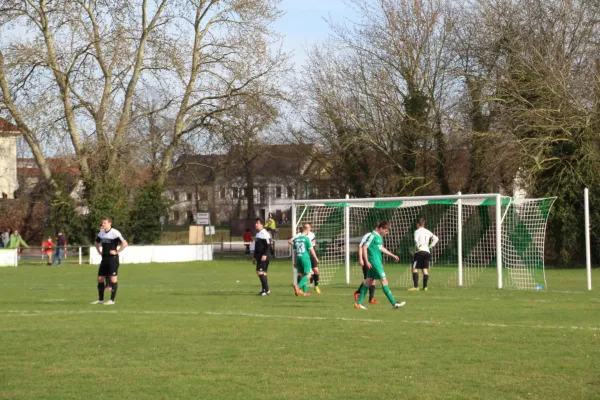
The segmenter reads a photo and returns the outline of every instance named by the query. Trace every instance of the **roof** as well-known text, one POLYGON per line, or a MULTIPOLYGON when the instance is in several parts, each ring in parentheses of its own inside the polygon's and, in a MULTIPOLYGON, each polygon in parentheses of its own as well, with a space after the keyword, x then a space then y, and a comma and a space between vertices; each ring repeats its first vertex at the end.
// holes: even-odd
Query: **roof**
POLYGON ((217 170, 226 165, 228 159, 227 155, 186 155, 179 158, 176 164, 181 166, 170 172, 169 177, 169 184, 175 186, 180 186, 193 185, 197 183, 202 184, 206 184, 214 182, 217 177, 217 170))
MULTIPOLYGON (((79 175, 80 171, 79 168, 73 160, 64 158, 47 158, 46 161, 51 171, 56 174, 79 175)), ((32 177, 38 177, 42 174, 34 158, 17 158, 17 173, 19 176, 32 177)))
POLYGON ((3 118, 0 118, 0 137, 4 137, 19 136, 21 135, 21 132, 19 128, 15 125, 3 118))

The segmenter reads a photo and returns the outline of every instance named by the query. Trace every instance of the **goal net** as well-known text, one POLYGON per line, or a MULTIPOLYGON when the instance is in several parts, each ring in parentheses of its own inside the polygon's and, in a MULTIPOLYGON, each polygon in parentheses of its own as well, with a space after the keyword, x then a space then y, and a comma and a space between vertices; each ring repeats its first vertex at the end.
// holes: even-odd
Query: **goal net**
POLYGON ((303 222, 310 222, 316 237, 316 251, 320 260, 319 267, 321 284, 352 283, 359 284, 363 278, 362 269, 358 263, 358 245, 363 235, 371 231, 379 221, 389 221, 391 226, 391 233, 384 237, 384 246, 400 258, 399 264, 384 255, 384 262, 390 284, 400 287, 412 287, 412 265, 414 253, 414 232, 416 224, 423 217, 426 221, 426 227, 440 239, 432 251, 430 272, 437 282, 448 286, 513 288, 518 289, 540 289, 546 287, 544 268, 544 242, 547 220, 554 198, 534 199, 514 199, 494 194, 480 195, 463 195, 393 198, 325 200, 297 200, 292 203, 292 226, 300 227, 303 222))

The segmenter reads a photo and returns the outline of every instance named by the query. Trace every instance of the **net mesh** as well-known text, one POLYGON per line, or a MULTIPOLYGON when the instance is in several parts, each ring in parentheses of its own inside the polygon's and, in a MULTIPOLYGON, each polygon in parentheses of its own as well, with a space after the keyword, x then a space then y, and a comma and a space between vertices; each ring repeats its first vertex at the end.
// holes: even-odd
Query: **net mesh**
MULTIPOLYGON (((447 286, 458 286, 458 251, 459 213, 462 213, 462 286, 496 287, 497 283, 496 260, 496 197, 484 199, 461 199, 460 203, 456 200, 425 200, 393 201, 377 200, 370 202, 346 202, 308 205, 296 204, 297 225, 307 222, 311 222, 316 238, 316 250, 320 260, 319 267, 322 284, 344 283, 346 278, 345 265, 346 254, 345 211, 349 213, 350 282, 358 284, 363 280, 363 272, 358 262, 358 244, 365 233, 372 231, 377 223, 384 220, 390 222, 391 233, 384 237, 384 246, 399 257, 399 263, 395 263, 388 257, 384 257, 385 268, 391 284, 398 287, 412 287, 412 270, 414 251, 414 232, 416 223, 423 217, 426 221, 426 227, 439 237, 439 242, 432 250, 430 273, 440 282, 447 286)), ((554 199, 518 200, 502 197, 501 210, 503 266, 503 283, 505 287, 519 289, 533 289, 545 287, 543 267, 543 248, 547 217, 554 199)))

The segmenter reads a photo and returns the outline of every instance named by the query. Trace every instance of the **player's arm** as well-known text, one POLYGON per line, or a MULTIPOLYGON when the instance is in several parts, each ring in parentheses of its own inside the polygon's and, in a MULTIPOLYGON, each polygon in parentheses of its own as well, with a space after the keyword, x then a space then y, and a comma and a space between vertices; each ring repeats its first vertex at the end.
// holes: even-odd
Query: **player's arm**
POLYGON ((368 246, 364 245, 362 248, 363 254, 363 261, 365 266, 369 269, 373 268, 368 259, 368 246))
POLYGON ((362 251, 362 247, 361 244, 359 244, 358 249, 358 258, 359 264, 362 268, 364 266, 363 255, 362 251))
POLYGON ((439 239, 436 235, 432 233, 432 240, 430 245, 428 246, 431 248, 432 248, 438 243, 439 239))
POLYGON ((390 256, 397 262, 399 261, 399 257, 385 248, 386 247, 381 247, 382 254, 383 253, 389 256, 390 256))
POLYGON ((97 237, 95 241, 95 246, 97 251, 99 255, 102 255, 100 248, 100 245, 101 241, 100 237, 97 237))
POLYGON ((124 238, 120 237, 121 243, 120 247, 119 248, 116 253, 117 255, 123 251, 128 245, 128 243, 124 238))

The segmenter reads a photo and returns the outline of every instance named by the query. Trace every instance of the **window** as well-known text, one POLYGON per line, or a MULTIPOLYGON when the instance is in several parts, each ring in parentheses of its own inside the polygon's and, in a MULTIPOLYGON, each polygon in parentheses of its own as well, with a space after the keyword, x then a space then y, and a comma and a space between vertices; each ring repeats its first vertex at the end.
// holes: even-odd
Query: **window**
POLYGON ((220 190, 220 197, 221 199, 225 199, 226 197, 226 188, 222 187, 220 190))
POLYGON ((232 195, 234 199, 237 199, 239 196, 239 188, 237 187, 232 187, 232 195))
POLYGON ((242 187, 242 197, 247 198, 248 196, 248 188, 244 187, 243 189, 242 187))
POLYGON ((178 222, 180 219, 180 213, 179 211, 175 211, 174 214, 174 221, 178 222))
POLYGON ((189 191, 186 195, 187 202, 188 201, 192 201, 193 197, 192 193, 189 193, 189 191))
POLYGON ((282 196, 282 190, 281 186, 277 186, 276 189, 276 198, 281 198, 282 196))
POLYGON ((173 197, 174 195, 174 201, 179 201, 179 194, 178 192, 174 192, 173 197))
POLYGON ((260 187, 259 190, 259 202, 266 202, 266 188, 264 187, 260 187))
POLYGON ((294 196, 293 189, 290 185, 290 187, 287 187, 287 198, 293 198, 294 196))
POLYGON ((199 199, 202 201, 206 201, 208 200, 208 196, 207 192, 203 191, 202 191, 200 192, 199 193, 199 199))

